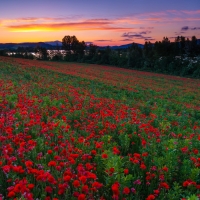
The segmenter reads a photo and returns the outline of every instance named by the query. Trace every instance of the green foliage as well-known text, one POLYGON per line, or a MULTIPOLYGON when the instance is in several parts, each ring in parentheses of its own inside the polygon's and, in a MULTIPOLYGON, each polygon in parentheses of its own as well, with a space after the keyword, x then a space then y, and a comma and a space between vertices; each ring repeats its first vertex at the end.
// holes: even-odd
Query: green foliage
POLYGON ((180 200, 183 194, 183 190, 181 186, 176 182, 174 182, 172 188, 168 193, 167 195, 167 199, 174 200, 180 200))

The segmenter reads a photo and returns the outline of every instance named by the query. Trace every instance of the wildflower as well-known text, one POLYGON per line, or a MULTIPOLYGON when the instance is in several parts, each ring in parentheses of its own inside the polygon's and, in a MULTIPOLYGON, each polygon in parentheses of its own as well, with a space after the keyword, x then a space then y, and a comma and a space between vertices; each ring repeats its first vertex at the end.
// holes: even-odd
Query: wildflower
POLYGON ((97 151, 96 153, 96 150, 92 150, 91 153, 92 155, 96 155, 97 151))
POLYGON ((197 184, 196 187, 196 189, 200 190, 200 184, 197 184))
POLYGON ((118 196, 119 194, 119 184, 120 183, 116 182, 111 186, 113 187, 111 187, 113 194, 118 196))
POLYGON ((195 154, 198 154, 198 149, 193 149, 193 153, 195 154))
POLYGON ((161 169, 164 171, 168 172, 168 168, 165 166, 161 169))
POLYGON ((141 164, 140 167, 142 170, 145 170, 146 168, 145 164, 141 164))
POLYGON ((71 176, 67 175, 63 177, 63 180, 67 182, 69 182, 71 180, 71 176))
POLYGON ((195 185, 197 185, 196 182, 195 182, 191 180, 187 180, 183 182, 183 187, 187 187, 191 185, 197 186, 195 185))
POLYGON ((142 153, 143 158, 144 157, 147 157, 149 155, 147 154, 149 153, 146 152, 142 153))
POLYGON ((108 155, 104 153, 103 155, 102 153, 102 157, 103 159, 107 159, 108 157, 108 155))
POLYGON ((56 166, 56 162, 54 161, 50 161, 48 164, 49 167, 55 167, 56 166))
POLYGON ((112 167, 109 169, 110 173, 114 173, 115 170, 114 167, 112 167))
POLYGON ((79 180, 84 184, 87 180, 86 176, 83 176, 79 177, 79 180))
POLYGON ((25 164, 27 168, 29 168, 33 166, 33 162, 31 161, 26 161, 25 164))
POLYGON ((14 198, 16 194, 14 193, 16 192, 10 191, 7 196, 7 197, 12 198, 14 198))
POLYGON ((89 187, 86 185, 85 184, 82 188, 82 192, 87 194, 89 191, 89 187))
POLYGON ((86 195, 85 194, 81 194, 78 196, 78 200, 85 200, 86 199, 86 195))
POLYGON ((96 181, 94 183, 93 181, 92 187, 99 189, 104 185, 96 181))
POLYGON ((79 187, 80 186, 80 182, 78 180, 74 180, 73 185, 75 188, 79 187))
POLYGON ((148 200, 154 200, 155 198, 155 196, 151 194, 145 199, 148 200))
POLYGON ((166 182, 163 182, 159 185, 163 188, 168 189, 171 188, 169 186, 166 182))
POLYGON ((128 169, 124 169, 124 173, 126 176, 129 172, 129 170, 128 169))
POLYGON ((188 147, 184 147, 180 149, 182 150, 181 151, 184 153, 186 153, 188 151, 188 147))
POLYGON ((140 179, 137 180, 132 183, 135 184, 140 185, 141 183, 140 179))
POLYGON ((52 154, 54 152, 52 150, 48 150, 47 152, 48 154, 52 154))
POLYGON ((134 193, 136 193, 136 189, 135 188, 131 188, 131 192, 134 193))
POLYGON ((113 154, 120 154, 120 153, 119 149, 115 146, 113 148, 113 154))
POLYGON ((145 141, 147 140, 142 139, 142 146, 145 147, 147 142, 145 141))
POLYGON ((123 194, 124 194, 128 195, 130 193, 130 189, 127 187, 126 186, 123 190, 123 194))
POLYGON ((154 195, 157 196, 159 195, 160 191, 158 190, 154 190, 154 195))
POLYGON ((46 186, 45 191, 48 193, 52 193, 53 191, 52 187, 48 186, 46 186))
POLYGON ((11 169, 12 168, 8 165, 3 166, 2 168, 4 172, 5 173, 9 173, 11 169))
POLYGON ((191 182, 185 181, 183 183, 183 187, 187 187, 190 183, 191 182))
POLYGON ((28 187, 31 191, 34 187, 34 184, 28 184, 27 188, 28 187))

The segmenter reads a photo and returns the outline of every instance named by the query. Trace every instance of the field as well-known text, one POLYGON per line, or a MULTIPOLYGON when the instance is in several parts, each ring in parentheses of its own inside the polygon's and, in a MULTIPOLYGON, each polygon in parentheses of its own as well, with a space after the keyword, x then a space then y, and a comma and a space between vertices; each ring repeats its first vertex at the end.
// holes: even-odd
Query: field
POLYGON ((0 199, 55 200, 135 200, 182 200, 186 199, 197 200, 200 195, 200 80, 177 77, 105 66, 69 63, 35 61, 4 57, 0 57, 0 199))

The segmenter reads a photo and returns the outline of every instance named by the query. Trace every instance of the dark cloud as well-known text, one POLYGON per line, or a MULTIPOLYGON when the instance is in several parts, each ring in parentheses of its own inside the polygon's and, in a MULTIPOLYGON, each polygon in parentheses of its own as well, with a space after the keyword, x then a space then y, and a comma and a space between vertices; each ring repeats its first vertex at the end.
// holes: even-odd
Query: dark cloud
POLYGON ((181 28, 182 31, 186 31, 190 29, 189 28, 188 26, 185 26, 181 28))
POLYGON ((96 40, 94 41, 103 42, 111 42, 113 40, 96 40))
POLYGON ((180 31, 182 32, 175 32, 175 35, 179 36, 185 33, 185 31, 180 31))
POLYGON ((148 34, 152 32, 150 31, 144 31, 142 32, 138 33, 140 34, 148 34))
POLYGON ((154 27, 140 27, 140 29, 149 29, 147 30, 151 29, 154 29, 154 27))
MULTIPOLYGON (((178 37, 176 36, 172 36, 167 38, 171 39, 176 39, 178 37)), ((181 35, 186 38, 191 38, 191 36, 185 36, 181 35)), ((181 36, 180 34, 179 36, 181 36)))
POLYGON ((119 40, 122 41, 133 41, 133 39, 125 38, 127 39, 119 40))
POLYGON ((200 27, 194 27, 192 28, 190 29, 192 30, 200 30, 200 27))
POLYGON ((151 31, 146 31, 138 33, 132 32, 122 33, 124 34, 120 37, 124 37, 128 39, 133 39, 134 38, 148 40, 154 40, 152 37, 148 36, 143 36, 149 33, 151 33, 151 31))
POLYGON ((142 39, 150 41, 151 40, 156 40, 154 38, 150 37, 143 37, 142 39))
POLYGON ((135 38, 139 37, 143 37, 142 34, 137 34, 133 32, 126 32, 128 33, 123 33, 122 37, 132 38, 137 37, 135 38))
POLYGON ((200 30, 200 27, 191 27, 185 26, 181 28, 182 31, 195 30, 200 30))

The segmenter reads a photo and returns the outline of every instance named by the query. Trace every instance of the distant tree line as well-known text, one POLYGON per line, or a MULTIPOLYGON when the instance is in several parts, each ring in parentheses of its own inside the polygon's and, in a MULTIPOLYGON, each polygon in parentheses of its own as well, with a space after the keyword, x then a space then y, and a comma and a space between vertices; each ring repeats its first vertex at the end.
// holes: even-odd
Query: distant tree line
MULTIPOLYGON (((180 36, 176 37, 172 43, 167 37, 164 37, 162 41, 158 41, 154 43, 149 42, 145 42, 143 47, 138 46, 138 44, 134 43, 125 49, 120 49, 114 50, 109 47, 103 48, 97 46, 93 44, 87 46, 84 41, 80 41, 74 36, 68 36, 63 37, 61 47, 57 45, 56 49, 47 49, 42 47, 30 48, 26 48, 20 47, 14 51, 11 51, 15 53, 10 56, 30 59, 49 60, 56 61, 79 62, 95 64, 116 66, 118 67, 135 69, 139 70, 156 72, 174 75, 195 77, 200 79, 200 42, 194 35, 191 39, 180 36), (35 56, 30 53, 35 52, 35 56)), ((0 50, 0 55, 9 55, 7 50, 0 50)))

